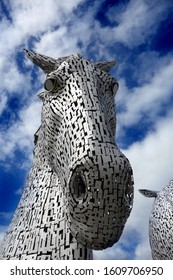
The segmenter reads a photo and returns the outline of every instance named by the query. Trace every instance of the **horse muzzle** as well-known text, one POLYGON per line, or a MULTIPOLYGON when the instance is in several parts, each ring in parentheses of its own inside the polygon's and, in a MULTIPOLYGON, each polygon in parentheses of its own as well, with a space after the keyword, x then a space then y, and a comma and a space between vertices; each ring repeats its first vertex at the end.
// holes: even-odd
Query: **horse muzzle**
POLYGON ((76 167, 71 170, 73 170, 68 184, 67 207, 67 220, 73 236, 82 244, 90 248, 97 250, 104 249, 111 246, 118 241, 121 235, 127 219, 131 211, 133 199, 133 184, 131 167, 128 161, 119 150, 118 154, 111 144, 109 148, 110 154, 105 154, 103 165, 99 159, 99 155, 89 158, 85 157, 80 160, 80 164, 76 164, 76 167))

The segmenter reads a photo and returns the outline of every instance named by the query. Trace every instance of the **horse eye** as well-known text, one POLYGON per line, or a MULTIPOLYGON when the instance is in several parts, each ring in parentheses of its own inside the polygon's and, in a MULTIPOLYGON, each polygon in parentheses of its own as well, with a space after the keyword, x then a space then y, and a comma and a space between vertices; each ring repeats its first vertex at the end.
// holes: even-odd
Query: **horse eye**
POLYGON ((49 92, 53 91, 54 87, 55 89, 56 83, 56 79, 52 78, 48 78, 48 80, 47 78, 44 84, 45 91, 46 90, 49 92))
POLYGON ((118 90, 119 85, 118 84, 116 81, 112 86, 112 91, 114 95, 115 95, 118 90))

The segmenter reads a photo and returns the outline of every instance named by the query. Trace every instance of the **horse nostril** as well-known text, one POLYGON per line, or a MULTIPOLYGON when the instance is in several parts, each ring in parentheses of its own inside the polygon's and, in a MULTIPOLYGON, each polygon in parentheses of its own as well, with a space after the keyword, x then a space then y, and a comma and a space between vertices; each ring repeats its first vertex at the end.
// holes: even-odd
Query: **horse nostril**
POLYGON ((84 176, 80 174, 76 174, 73 180, 71 187, 71 193, 75 201, 78 201, 83 200, 86 194, 87 187, 86 186, 85 178, 84 176))

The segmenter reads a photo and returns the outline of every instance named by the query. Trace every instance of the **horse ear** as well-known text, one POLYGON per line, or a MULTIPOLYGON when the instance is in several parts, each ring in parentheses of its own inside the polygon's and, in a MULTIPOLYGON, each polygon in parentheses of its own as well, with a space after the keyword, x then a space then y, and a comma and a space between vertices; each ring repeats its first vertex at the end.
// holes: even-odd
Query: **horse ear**
POLYGON ((157 191, 150 190, 144 189, 139 189, 139 192, 146 197, 155 197, 156 198, 159 192, 157 191))
POLYGON ((37 65, 47 74, 51 72, 55 69, 57 62, 57 60, 53 58, 43 55, 36 53, 35 52, 24 49, 24 51, 26 55, 33 63, 37 65))
POLYGON ((110 71, 111 68, 115 65, 116 61, 114 60, 110 61, 100 62, 96 62, 94 63, 96 67, 97 67, 106 72, 110 71))

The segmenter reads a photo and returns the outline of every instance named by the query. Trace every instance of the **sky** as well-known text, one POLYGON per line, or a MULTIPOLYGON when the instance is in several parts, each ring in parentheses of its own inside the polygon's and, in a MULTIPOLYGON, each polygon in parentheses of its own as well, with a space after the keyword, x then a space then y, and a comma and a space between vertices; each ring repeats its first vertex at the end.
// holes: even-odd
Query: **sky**
POLYGON ((154 200, 145 198, 138 191, 141 187, 159 191, 166 186, 173 177, 173 159, 172 155, 173 143, 173 2, 168 0, 68 0, 64 1, 58 0, 0 0, 0 151, 0 241, 1 241, 19 201, 29 171, 32 163, 33 137, 40 123, 41 102, 37 96, 43 89, 45 75, 25 57, 22 49, 26 48, 56 58, 78 52, 84 57, 90 60, 96 61, 116 59, 117 63, 110 73, 118 80, 119 89, 115 99, 117 110, 117 129, 115 137, 116 143, 130 161, 134 172, 135 190, 134 205, 132 211, 119 242, 112 247, 102 251, 94 252, 94 259, 136 259, 151 259, 151 252, 149 244, 148 229, 149 217, 154 200))

